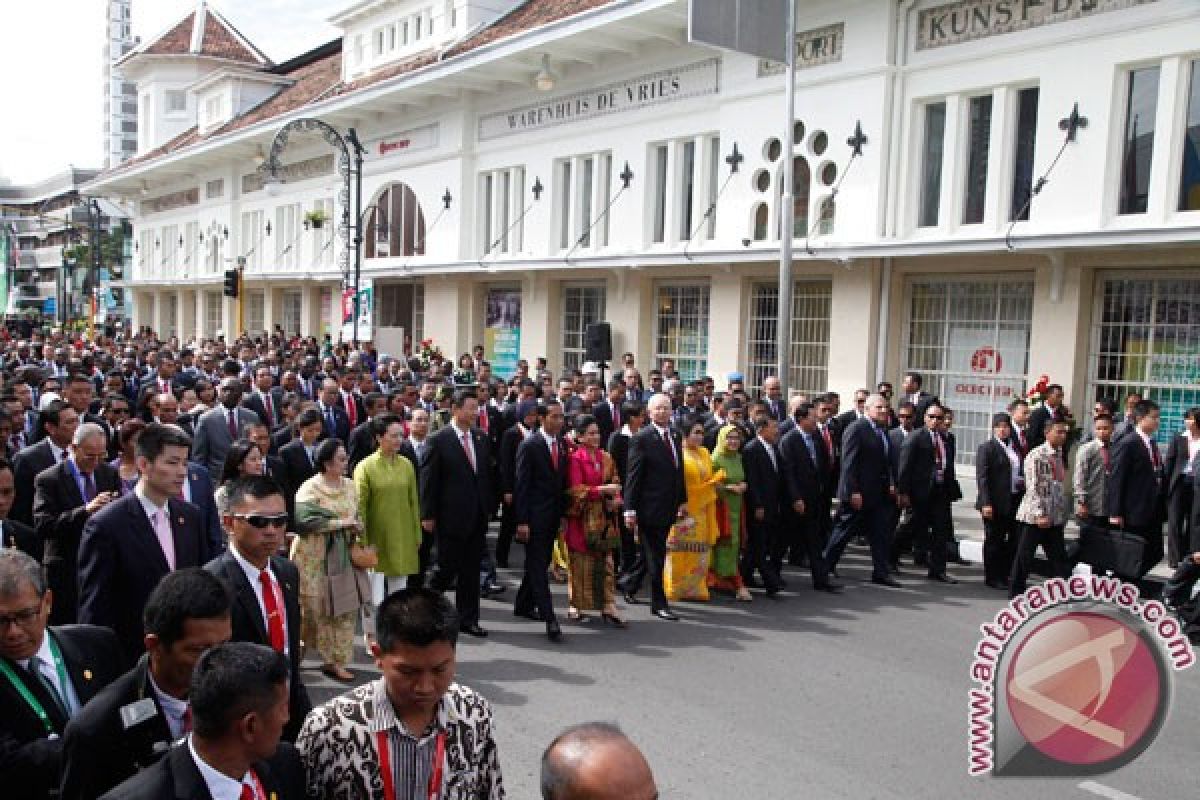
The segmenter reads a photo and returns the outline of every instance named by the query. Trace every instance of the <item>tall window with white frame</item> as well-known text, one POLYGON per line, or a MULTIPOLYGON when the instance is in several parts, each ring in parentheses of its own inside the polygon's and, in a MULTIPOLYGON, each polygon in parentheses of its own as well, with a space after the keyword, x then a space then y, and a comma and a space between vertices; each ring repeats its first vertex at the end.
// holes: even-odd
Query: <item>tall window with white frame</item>
POLYGON ((299 223, 302 215, 301 206, 297 204, 287 204, 276 207, 276 218, 274 236, 274 268, 279 269, 294 269, 299 262, 300 234, 301 229, 299 223))
POLYGON ((651 144, 648 151, 647 171, 651 178, 648 184, 646 235, 649 242, 655 244, 688 242, 694 233, 704 239, 712 239, 715 235, 715 214, 705 218, 706 211, 716 200, 720 161, 720 136, 707 134, 651 144), (706 225, 700 230, 696 230, 703 219, 706 225))
POLYGON ((329 266, 334 263, 336 226, 334 214, 335 206, 332 196, 317 200, 314 204, 314 210, 324 211, 325 221, 319 229, 314 229, 315 238, 312 263, 323 266, 329 266))
POLYGON ((993 100, 993 96, 989 94, 970 98, 968 104, 967 157, 962 224, 979 224, 984 221, 986 201, 993 100))
POLYGON ((246 270, 256 270, 261 262, 261 252, 265 232, 263 220, 264 215, 262 210, 243 212, 241 216, 241 235, 238 248, 240 255, 246 259, 246 270))
POLYGON ((1195 60, 1190 63, 1190 78, 1182 157, 1180 195, 1178 209, 1182 211, 1200 211, 1200 60, 1195 60))
POLYGON ((562 288, 562 369, 575 369, 580 367, 584 360, 586 327, 591 324, 603 321, 606 313, 606 290, 604 285, 567 285, 562 288))
POLYGON ((924 108, 920 169, 918 227, 934 227, 938 226, 941 201, 941 180, 946 117, 946 102, 928 103, 924 108))
POLYGON ((554 173, 556 177, 555 196, 555 242, 560 250, 596 249, 608 246, 609 228, 607 218, 596 219, 600 212, 608 205, 611 188, 612 156, 608 151, 581 155, 556 162, 554 173))
POLYGON ((364 257, 369 259, 387 257, 425 255, 425 218, 415 193, 405 183, 391 183, 379 193, 367 211, 364 241, 364 257))
POLYGON ((214 336, 215 332, 223 329, 223 299, 220 291, 205 291, 205 336, 214 336))
POLYGON ((654 177, 654 199, 652 207, 651 234, 651 241, 655 243, 662 243, 666 241, 666 219, 668 188, 668 170, 669 152, 667 144, 657 144, 652 146, 651 164, 654 177))
POLYGON ((1155 134, 1160 68, 1156 66, 1133 70, 1129 73, 1125 109, 1125 122, 1120 179, 1118 213, 1122 215, 1144 213, 1148 210, 1150 178, 1155 134))
POLYGON ((188 275, 196 275, 201 271, 199 241, 199 221, 190 221, 185 225, 184 240, 184 253, 183 257, 184 273, 188 275))
POLYGON ((672 359, 677 371, 685 381, 695 380, 706 375, 707 365, 710 288, 707 284, 697 285, 663 284, 659 286, 656 299, 655 350, 655 364, 659 364, 665 359, 672 359))
POLYGON ((492 254, 507 254, 520 252, 523 244, 523 234, 522 203, 524 191, 524 167, 512 167, 482 172, 479 177, 479 211, 478 215, 479 245, 478 250, 482 258, 492 254))
POLYGON ((1009 220, 1028 220, 1030 215, 1030 204, 1032 195, 1039 99, 1040 91, 1038 87, 1030 87, 1017 91, 1017 112, 1010 213, 1009 220))

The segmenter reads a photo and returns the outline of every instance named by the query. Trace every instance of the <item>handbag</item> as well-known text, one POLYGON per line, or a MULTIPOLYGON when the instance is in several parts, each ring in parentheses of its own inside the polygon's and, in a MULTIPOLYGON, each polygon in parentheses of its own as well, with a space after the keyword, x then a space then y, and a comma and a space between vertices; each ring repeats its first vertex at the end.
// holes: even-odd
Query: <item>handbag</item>
POLYGON ((366 570, 355 567, 350 561, 349 548, 341 535, 332 535, 326 554, 326 591, 328 609, 331 616, 339 616, 356 611, 371 600, 371 589, 370 580, 366 570))
POLYGON ((1099 572, 1111 571, 1119 577, 1137 579, 1141 577, 1141 566, 1144 554, 1145 542, 1143 538, 1126 531, 1100 528, 1086 524, 1081 530, 1079 560, 1092 566, 1093 570, 1099 572))
POLYGON ((665 548, 669 552, 707 552, 709 548, 706 542, 700 541, 695 520, 688 515, 675 523, 668 534, 665 548))
POLYGON ((350 545, 349 552, 349 559, 352 565, 356 568, 366 570, 374 569, 378 564, 378 554, 374 546, 360 544, 357 541, 350 545))

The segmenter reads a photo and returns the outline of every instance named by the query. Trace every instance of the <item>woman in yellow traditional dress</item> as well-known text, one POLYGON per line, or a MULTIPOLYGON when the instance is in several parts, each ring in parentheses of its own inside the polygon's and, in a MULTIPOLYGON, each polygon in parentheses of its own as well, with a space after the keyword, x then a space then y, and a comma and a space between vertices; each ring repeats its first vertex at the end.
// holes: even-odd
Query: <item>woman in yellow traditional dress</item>
POLYGON ((703 420, 689 417, 684 428, 683 468, 688 500, 687 504, 690 521, 686 520, 674 527, 668 537, 666 562, 664 572, 664 587, 668 600, 709 600, 707 581, 712 548, 718 539, 720 532, 716 514, 717 488, 724 484, 726 477, 724 470, 714 470, 711 457, 704 445, 705 430, 703 420))

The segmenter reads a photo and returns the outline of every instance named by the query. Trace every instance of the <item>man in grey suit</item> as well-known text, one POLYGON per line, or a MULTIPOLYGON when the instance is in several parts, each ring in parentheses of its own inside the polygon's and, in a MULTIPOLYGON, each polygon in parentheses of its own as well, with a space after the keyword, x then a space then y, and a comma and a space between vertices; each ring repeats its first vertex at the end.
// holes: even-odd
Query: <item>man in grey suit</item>
POLYGON ((260 422, 258 415, 249 409, 239 406, 243 389, 240 380, 235 377, 227 377, 221 381, 218 398, 219 402, 214 408, 202 414, 196 421, 192 456, 193 460, 205 466, 211 475, 221 475, 226 456, 233 442, 247 435, 249 426, 260 422))

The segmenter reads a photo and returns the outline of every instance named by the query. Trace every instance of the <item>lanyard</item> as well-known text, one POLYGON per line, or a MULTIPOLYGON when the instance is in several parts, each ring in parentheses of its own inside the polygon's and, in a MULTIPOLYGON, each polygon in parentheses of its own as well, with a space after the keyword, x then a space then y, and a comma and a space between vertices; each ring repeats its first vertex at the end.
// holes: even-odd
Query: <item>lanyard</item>
MULTIPOLYGON (((17 675, 10 664, 4 660, 0 660, 0 669, 16 690, 42 723, 48 735, 56 734, 53 724, 44 708, 25 683, 17 675)), ((66 691, 69 686, 61 653, 55 640, 47 634, 49 641, 49 645, 60 683, 63 705, 67 705, 66 691)), ((69 708, 64 708, 64 712, 69 713, 69 708)))
MULTIPOLYGON (((388 730, 381 730, 376 733, 376 741, 379 758, 379 762, 384 792, 384 800, 396 800, 396 795, 394 783, 394 776, 391 765, 391 750, 388 730)), ((437 734, 433 764, 428 789, 428 800, 436 800, 440 795, 443 776, 443 769, 445 749, 447 735, 444 729, 437 734)))

